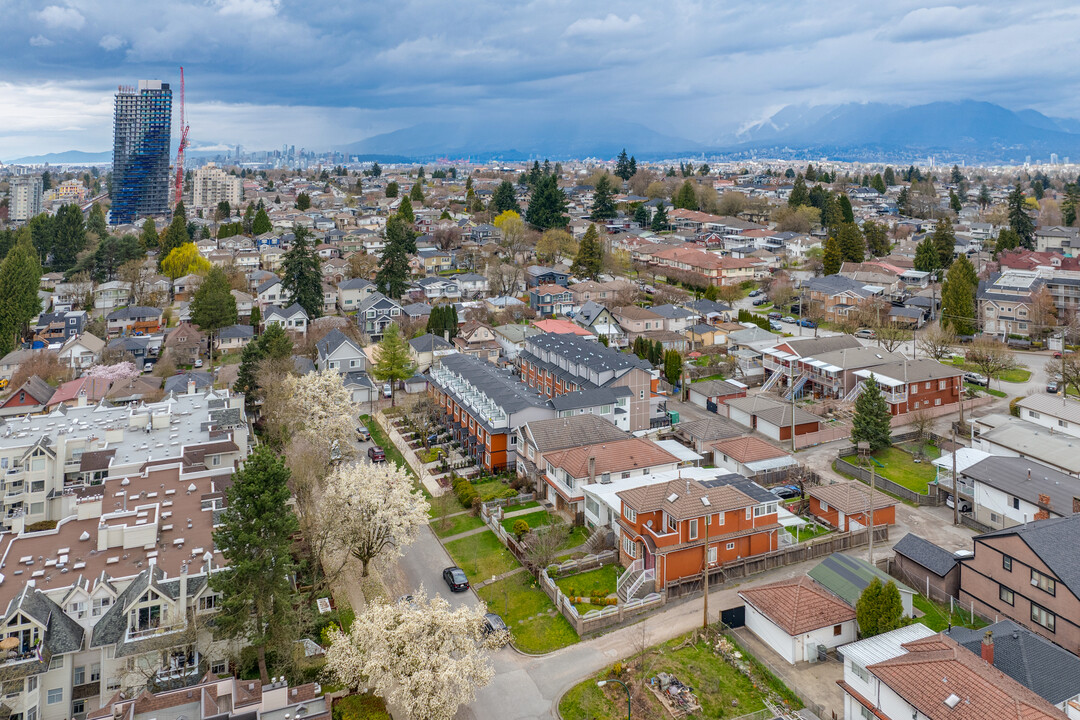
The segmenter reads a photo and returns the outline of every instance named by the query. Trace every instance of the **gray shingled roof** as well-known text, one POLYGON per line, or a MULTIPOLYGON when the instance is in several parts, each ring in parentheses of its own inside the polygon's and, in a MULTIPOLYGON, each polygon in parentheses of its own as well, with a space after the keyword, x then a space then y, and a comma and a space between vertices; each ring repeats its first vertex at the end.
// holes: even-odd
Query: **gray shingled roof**
POLYGON ((577 409, 614 404, 619 397, 628 397, 633 394, 628 387, 620 386, 618 387, 607 387, 584 390, 563 394, 552 399, 552 405, 558 411, 577 409))
POLYGON ((534 421, 527 424, 526 428, 537 448, 542 453, 596 443, 611 442, 630 437, 629 433, 621 430, 607 419, 591 414, 586 414, 565 418, 557 418, 534 421))
POLYGON ((1076 551, 1080 544, 1080 514, 1035 521, 977 536, 976 540, 1014 535, 1023 540, 1069 590, 1075 596, 1080 598, 1080 564, 1076 559, 1076 551))
POLYGON ((960 474, 1033 504, 1038 504, 1040 494, 1050 498, 1050 509, 1057 515, 1071 514, 1073 497, 1080 497, 1080 479, 1054 469, 1028 458, 991 456, 965 468, 960 474))
POLYGON ((954 554, 912 533, 907 533, 893 548, 895 552, 908 558, 940 577, 947 575, 955 566, 959 560, 954 554))
POLYGON ((427 333, 416 338, 409 340, 409 345, 417 352, 431 352, 445 350, 451 350, 455 347, 442 337, 431 333, 427 333))
POLYGON ((1056 705, 1080 694, 1080 658, 1035 633, 1007 619, 977 630, 956 626, 945 633, 976 655, 981 655, 981 643, 986 632, 991 632, 994 644, 994 667, 1028 688, 1052 704, 1056 705))
POLYGON ((231 326, 225 327, 218 331, 219 338, 224 339, 235 339, 252 338, 254 335, 254 328, 249 325, 236 324, 231 326))

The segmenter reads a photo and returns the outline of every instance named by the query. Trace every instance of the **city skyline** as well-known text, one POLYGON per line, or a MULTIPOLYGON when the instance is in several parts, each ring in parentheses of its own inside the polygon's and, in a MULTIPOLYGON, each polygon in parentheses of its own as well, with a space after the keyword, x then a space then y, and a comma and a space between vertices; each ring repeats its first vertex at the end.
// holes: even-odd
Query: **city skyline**
POLYGON ((276 0, 227 0, 159 6, 126 2, 36 5, 22 0, 5 0, 10 39, 0 97, 0 158, 74 149, 100 152, 108 147, 112 95, 117 85, 140 77, 176 83, 181 63, 187 70, 193 146, 278 147, 284 142, 321 150, 424 122, 486 117, 493 123, 569 115, 599 123, 622 115, 663 133, 711 145, 787 105, 877 101, 907 104, 971 98, 1058 116, 1080 116, 1080 101, 1061 91, 1079 72, 1069 65, 1033 62, 1034 58, 1065 56, 1080 25, 1080 11, 1064 3, 1043 3, 1037 11, 988 2, 959 6, 824 7, 678 4, 664 7, 625 2, 586 10, 565 1, 506 7, 482 3, 450 11, 414 3, 391 7, 306 7, 276 0))

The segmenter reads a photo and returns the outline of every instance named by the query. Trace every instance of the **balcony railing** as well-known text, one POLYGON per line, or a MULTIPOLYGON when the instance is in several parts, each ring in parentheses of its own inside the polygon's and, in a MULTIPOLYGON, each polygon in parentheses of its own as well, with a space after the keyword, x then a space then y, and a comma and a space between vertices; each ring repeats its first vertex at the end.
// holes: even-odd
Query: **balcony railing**
POLYGON ((179 631, 185 629, 185 623, 180 622, 164 625, 159 625, 143 629, 133 629, 129 628, 127 635, 128 641, 138 640, 179 631))

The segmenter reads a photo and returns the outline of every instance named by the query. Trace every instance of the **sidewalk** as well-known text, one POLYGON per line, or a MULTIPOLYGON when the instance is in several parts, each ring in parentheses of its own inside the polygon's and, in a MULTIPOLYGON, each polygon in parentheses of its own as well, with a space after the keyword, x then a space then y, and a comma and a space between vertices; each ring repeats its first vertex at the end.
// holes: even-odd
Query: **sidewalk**
POLYGON ((444 545, 453 541, 479 534, 492 530, 486 525, 482 525, 481 527, 439 539, 444 545))

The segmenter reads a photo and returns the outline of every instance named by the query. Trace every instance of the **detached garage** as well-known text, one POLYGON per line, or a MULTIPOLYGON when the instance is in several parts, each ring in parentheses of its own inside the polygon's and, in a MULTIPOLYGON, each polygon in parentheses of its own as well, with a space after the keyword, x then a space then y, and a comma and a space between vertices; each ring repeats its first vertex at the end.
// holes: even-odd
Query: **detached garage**
POLYGON ((832 649, 857 639, 856 615, 854 609, 806 576, 795 578, 744 590, 738 593, 745 605, 745 623, 747 628, 790 664, 807 661, 814 662, 818 660, 820 647, 832 649))
POLYGON ((818 432, 821 428, 821 418, 797 407, 793 408, 790 403, 784 403, 761 395, 730 399, 726 402, 729 418, 737 423, 760 432, 768 438, 778 441, 787 441, 791 439, 792 425, 792 411, 794 408, 794 428, 796 436, 818 432))

